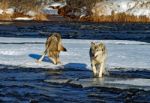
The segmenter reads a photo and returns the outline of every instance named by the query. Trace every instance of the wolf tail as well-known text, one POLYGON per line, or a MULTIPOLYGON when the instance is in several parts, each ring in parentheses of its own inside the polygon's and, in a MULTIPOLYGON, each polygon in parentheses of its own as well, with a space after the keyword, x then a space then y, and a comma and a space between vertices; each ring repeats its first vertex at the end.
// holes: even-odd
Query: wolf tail
POLYGON ((67 50, 63 45, 59 45, 58 47, 58 51, 67 51, 67 50))
POLYGON ((65 47, 61 46, 60 50, 63 51, 67 51, 67 49, 65 47))

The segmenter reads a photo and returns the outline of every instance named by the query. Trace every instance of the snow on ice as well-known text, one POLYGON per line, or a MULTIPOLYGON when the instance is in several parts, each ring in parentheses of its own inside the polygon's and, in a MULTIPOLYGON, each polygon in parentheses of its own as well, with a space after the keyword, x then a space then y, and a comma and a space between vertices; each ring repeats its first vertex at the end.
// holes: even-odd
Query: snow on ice
MULTIPOLYGON (((61 52, 60 56, 62 63, 63 64, 57 65, 58 66, 52 64, 48 58, 49 57, 45 57, 44 61, 39 64, 35 63, 36 59, 40 58, 41 55, 45 48, 44 45, 46 38, 10 38, 0 37, 0 64, 10 65, 21 66, 37 68, 38 67, 55 69, 60 68, 91 69, 90 64, 89 52, 90 42, 94 40, 83 40, 67 39, 63 39, 64 46, 66 47, 68 51, 66 52, 61 52)), ((110 70, 116 70, 113 68, 119 68, 134 69, 149 69, 150 65, 150 56, 150 52, 149 54, 150 48, 149 43, 133 41, 110 40, 109 40, 102 40, 104 41, 101 41, 105 43, 108 50, 108 57, 106 67, 110 70)), ((101 42, 97 40, 96 42, 101 42)))

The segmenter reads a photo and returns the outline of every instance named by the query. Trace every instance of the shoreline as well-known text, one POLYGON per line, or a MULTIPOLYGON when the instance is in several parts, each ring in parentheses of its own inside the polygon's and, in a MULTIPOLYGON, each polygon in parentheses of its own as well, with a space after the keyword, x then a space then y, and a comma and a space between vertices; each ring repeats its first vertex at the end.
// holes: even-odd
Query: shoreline
POLYGON ((64 23, 65 22, 70 23, 74 22, 81 23, 120 23, 118 24, 123 23, 148 23, 149 25, 150 22, 141 21, 137 22, 139 21, 131 21, 133 22, 129 21, 131 22, 127 21, 96 21, 92 20, 94 21, 90 20, 87 20, 83 19, 83 20, 68 18, 70 17, 64 17, 60 15, 49 15, 48 18, 48 20, 0 20, 0 22, 27 22, 36 23, 40 22, 38 23, 45 22, 53 22, 64 23))

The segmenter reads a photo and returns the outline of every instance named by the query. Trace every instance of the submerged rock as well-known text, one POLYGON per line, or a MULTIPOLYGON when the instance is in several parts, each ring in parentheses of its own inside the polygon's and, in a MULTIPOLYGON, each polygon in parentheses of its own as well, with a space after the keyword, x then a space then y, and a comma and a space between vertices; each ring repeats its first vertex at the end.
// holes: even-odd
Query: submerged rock
POLYGON ((71 81, 70 79, 51 79, 47 80, 43 80, 46 82, 54 84, 63 84, 67 83, 71 81))

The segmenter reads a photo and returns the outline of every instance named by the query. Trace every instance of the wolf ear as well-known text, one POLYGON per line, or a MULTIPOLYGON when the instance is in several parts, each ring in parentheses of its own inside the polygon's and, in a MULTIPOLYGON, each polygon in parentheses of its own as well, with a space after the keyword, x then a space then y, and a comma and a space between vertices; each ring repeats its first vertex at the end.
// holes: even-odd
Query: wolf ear
POLYGON ((101 42, 100 41, 99 46, 102 46, 104 44, 101 42))
POLYGON ((95 45, 95 43, 93 42, 91 42, 91 45, 95 45))
POLYGON ((99 44, 99 45, 102 49, 102 51, 105 51, 105 46, 102 42, 100 43, 99 44))

